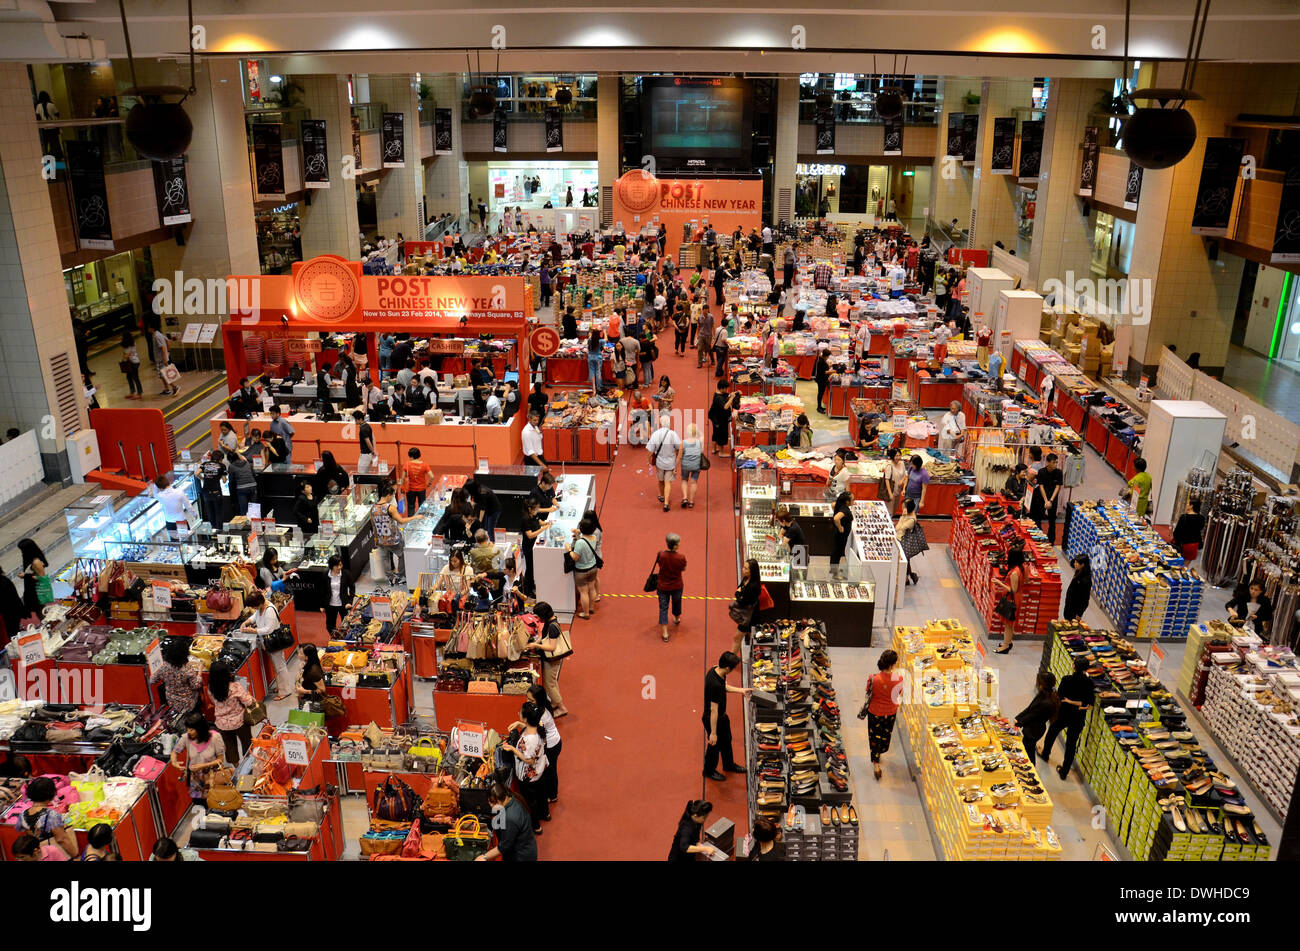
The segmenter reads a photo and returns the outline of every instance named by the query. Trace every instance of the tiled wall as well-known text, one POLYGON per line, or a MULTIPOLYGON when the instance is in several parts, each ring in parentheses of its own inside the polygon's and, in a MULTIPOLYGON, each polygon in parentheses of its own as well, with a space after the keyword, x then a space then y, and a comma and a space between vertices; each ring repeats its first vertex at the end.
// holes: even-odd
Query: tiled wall
POLYGON ((311 111, 312 118, 325 120, 326 146, 331 187, 327 189, 311 189, 311 205, 301 204, 299 209, 304 257, 309 258, 326 253, 338 254, 352 260, 359 259, 360 249, 355 182, 342 177, 343 156, 352 156, 350 117, 345 77, 330 75, 295 76, 304 89, 304 102, 311 111))
POLYGON ((999 240, 1008 248, 1015 249, 1017 245, 1018 225, 1015 207, 1016 179, 1015 175, 994 175, 990 172, 993 148, 993 127, 995 118, 1014 115, 1013 109, 1031 107, 1033 83, 1028 80, 985 80, 982 86, 980 116, 976 156, 980 177, 975 181, 976 223, 975 246, 985 248, 991 247, 999 240))
MULTIPOLYGON (((536 153, 545 152, 545 133, 544 122, 539 119, 509 121, 507 135, 509 152, 536 153)), ((566 120, 562 122, 565 153, 588 153, 585 158, 596 155, 599 147, 598 122, 566 120)), ((490 120, 463 123, 464 139, 464 152, 469 153, 491 153, 493 147, 492 138, 493 124, 490 120)), ((563 161, 564 153, 553 153, 553 159, 563 161)), ((617 108, 613 112, 614 125, 617 130, 617 108)), ((510 153, 502 153, 499 157, 508 161, 510 153)), ((598 112, 608 112, 599 109, 600 103, 598 97, 598 112)), ((615 94, 618 87, 614 84, 615 94)))
POLYGON ((964 167, 959 160, 956 165, 956 177, 947 180, 943 175, 947 144, 947 129, 948 115, 952 112, 965 113, 964 97, 967 91, 980 92, 981 80, 977 77, 947 77, 944 82, 944 97, 939 123, 934 133, 932 156, 934 168, 931 178, 931 199, 928 203, 932 217, 936 222, 946 223, 956 218, 963 229, 969 227, 974 181, 974 168, 964 167))
POLYGON ((453 155, 436 156, 425 168, 424 190, 429 218, 433 219, 444 213, 450 213, 458 217, 466 212, 469 186, 467 170, 462 160, 463 130, 459 107, 460 85, 456 76, 441 75, 432 81, 434 99, 441 107, 451 103, 453 155))

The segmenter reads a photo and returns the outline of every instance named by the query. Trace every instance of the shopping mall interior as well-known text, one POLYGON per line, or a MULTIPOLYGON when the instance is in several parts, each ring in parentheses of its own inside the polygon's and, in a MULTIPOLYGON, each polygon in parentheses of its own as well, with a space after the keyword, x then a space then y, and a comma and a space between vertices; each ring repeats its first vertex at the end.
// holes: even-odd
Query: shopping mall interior
POLYGON ((0 758, 0 861, 63 859, 345 862, 469 860, 1272 862, 1300 856, 1300 12, 1276 0, 1103 0, 1086 8, 1010 0, 991 13, 954 0, 789 7, 770 0, 643 6, 382 1, 366 10, 296 3, 256 14, 233 0, 28 0, 0 10, 0 324, 0 758))

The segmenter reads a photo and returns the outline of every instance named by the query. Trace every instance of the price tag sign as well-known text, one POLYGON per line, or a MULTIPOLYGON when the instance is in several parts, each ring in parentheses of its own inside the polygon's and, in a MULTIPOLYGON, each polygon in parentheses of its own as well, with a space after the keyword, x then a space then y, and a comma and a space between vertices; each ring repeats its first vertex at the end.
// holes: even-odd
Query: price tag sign
POLYGON ((172 605, 172 590, 170 585, 165 583, 152 583, 152 593, 154 602, 157 607, 170 609, 172 605))
POLYGON ((160 641, 157 637, 151 640, 146 649, 146 655, 147 665, 151 679, 156 675, 161 668, 163 663, 161 655, 160 641))
POLYGON ((281 738, 282 751, 287 764, 293 766, 308 766, 311 759, 306 737, 300 734, 283 734, 281 738))
POLYGON ((254 561, 260 560, 261 555, 260 542, 257 534, 251 534, 248 539, 247 552, 250 559, 254 561))
POLYGON ((1005 411, 1003 415, 1003 429, 1014 429, 1022 427, 1022 415, 1019 409, 1005 411))
POLYGON ((892 400, 905 401, 909 399, 907 386, 906 382, 894 381, 892 385, 892 391, 891 396, 892 400))
POLYGON ((486 724, 459 721, 457 728, 457 738, 459 754, 463 757, 483 758, 486 733, 486 724))
POLYGON ((250 522, 257 522, 262 518, 261 503, 249 503, 246 514, 250 522))
POLYGON ((1148 659, 1148 668, 1150 675, 1154 678, 1159 679, 1161 667, 1166 654, 1159 644, 1153 643, 1148 659))
POLYGON ((320 520, 319 527, 319 533, 322 539, 331 540, 335 537, 335 524, 333 520, 329 519, 320 520))
POLYGON ((191 462, 191 454, 190 450, 186 449, 180 450, 180 455, 181 461, 186 462, 191 462))
POLYGON ((901 432, 906 429, 907 421, 907 415, 902 412, 894 412, 891 419, 891 424, 895 431, 901 432))
POLYGON ((987 650, 982 642, 976 642, 976 650, 979 655, 982 659, 987 657, 987 650))
POLYGON ((775 555, 777 548, 777 539, 773 536, 769 535, 765 537, 765 553, 770 556, 775 555))
POLYGON ((46 656, 43 635, 39 633, 33 633, 17 638, 20 664, 27 666, 33 665, 45 660, 46 656))
POLYGON ((391 602, 388 597, 372 597, 370 602, 373 618, 382 621, 392 621, 392 611, 391 602))

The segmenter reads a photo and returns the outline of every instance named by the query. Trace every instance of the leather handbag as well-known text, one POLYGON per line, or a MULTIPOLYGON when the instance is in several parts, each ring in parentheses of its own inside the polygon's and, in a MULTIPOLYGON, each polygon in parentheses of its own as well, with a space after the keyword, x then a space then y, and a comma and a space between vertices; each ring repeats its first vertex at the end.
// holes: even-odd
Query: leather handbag
POLYGON ((232 603, 232 599, 230 591, 224 588, 214 587, 209 590, 205 598, 205 602, 208 607, 213 613, 220 614, 230 610, 232 603))
POLYGON ((425 736, 421 738, 408 749, 408 754, 414 757, 440 762, 442 758, 442 750, 432 737, 425 736))
POLYGON ((406 838, 406 833, 382 833, 368 832, 359 837, 360 853, 365 856, 386 855, 397 854, 401 852, 406 838))
POLYGON ((339 696, 332 694, 326 694, 321 701, 321 709, 326 718, 334 718, 346 716, 347 711, 343 700, 339 696))
POLYGON ((659 554, 657 554, 652 569, 643 586, 643 591, 648 593, 657 591, 658 587, 659 575, 658 564, 659 566, 659 554))
POLYGON ((220 785, 216 784, 209 787, 206 796, 206 803, 209 809, 220 812, 235 811, 239 810, 244 804, 243 796, 228 782, 220 785))
POLYGON ((268 651, 281 651, 286 650, 294 646, 295 642, 292 631, 288 625, 282 624, 278 629, 263 637, 263 648, 268 651))
POLYGON ((164 773, 167 767, 166 761, 147 755, 142 755, 135 764, 131 772, 134 777, 148 781, 155 781, 164 773))
POLYGON ((376 788, 372 812, 374 817, 388 821, 411 821, 419 805, 419 799, 409 785, 390 774, 381 786, 376 788))
POLYGON ((489 834, 483 830, 477 816, 470 815, 461 817, 450 831, 443 836, 443 844, 448 859, 452 861, 473 861, 488 851, 490 840, 489 834))
POLYGON ((189 847, 197 849, 215 849, 222 847, 222 840, 226 837, 226 832, 219 829, 196 828, 190 832, 189 847))
POLYGON ((246 725, 253 726, 268 719, 268 712, 265 704, 262 700, 258 700, 244 709, 244 721, 246 725))
POLYGON ((459 785, 450 775, 440 775, 433 778, 420 809, 427 818, 443 817, 449 819, 459 812, 459 785))
POLYGON ((1008 595, 1004 594, 997 603, 994 610, 997 615, 1008 621, 1014 620, 1016 615, 1016 607, 1014 599, 1008 595))

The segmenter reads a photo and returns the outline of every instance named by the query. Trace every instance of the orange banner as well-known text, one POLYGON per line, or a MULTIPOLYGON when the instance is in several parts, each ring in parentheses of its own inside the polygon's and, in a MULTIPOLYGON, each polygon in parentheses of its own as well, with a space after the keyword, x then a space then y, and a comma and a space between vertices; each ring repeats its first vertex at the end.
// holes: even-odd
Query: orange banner
POLYGON ((747 235, 752 228, 761 228, 763 187, 761 179, 659 179, 638 168, 624 174, 615 184, 613 191, 613 220, 629 234, 640 232, 645 226, 661 223, 667 227, 666 251, 676 257, 683 235, 683 225, 691 221, 698 229, 710 222, 718 233, 732 233, 738 225, 747 235))

